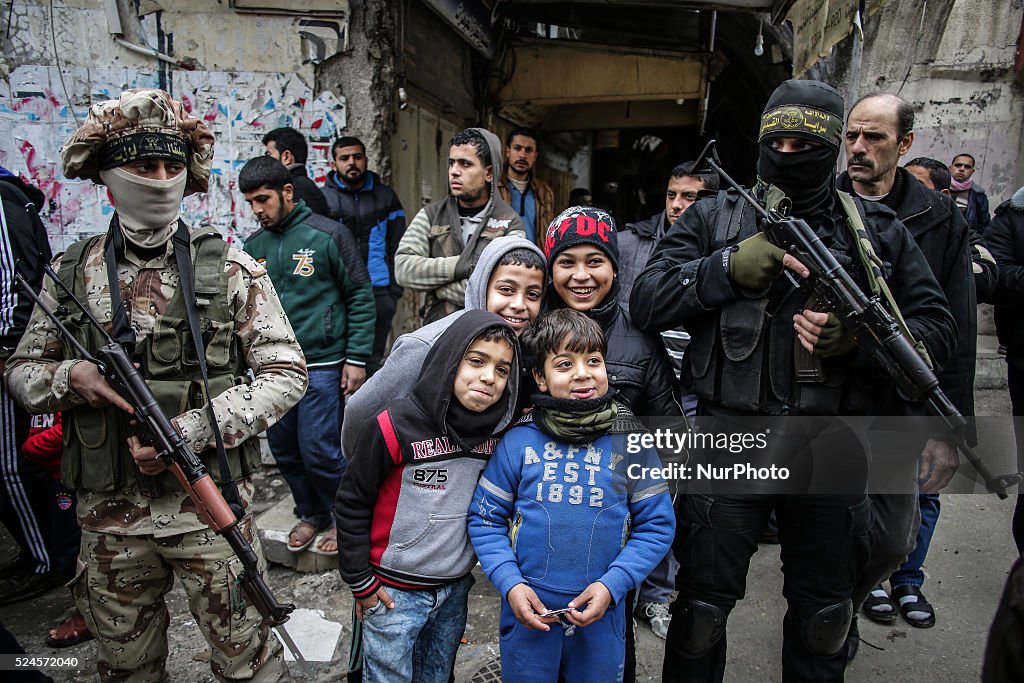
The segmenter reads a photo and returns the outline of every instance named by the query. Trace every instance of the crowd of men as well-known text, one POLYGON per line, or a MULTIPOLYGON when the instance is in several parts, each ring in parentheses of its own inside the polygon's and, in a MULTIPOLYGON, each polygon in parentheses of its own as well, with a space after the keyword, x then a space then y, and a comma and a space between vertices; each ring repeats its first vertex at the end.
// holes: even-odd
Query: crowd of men
MULTIPOLYGON (((859 644, 857 617, 929 628, 937 615, 923 593, 923 564, 940 513, 939 495, 960 465, 956 443, 946 435, 881 427, 869 436, 828 417, 927 415, 926 408, 902 395, 808 282, 812 270, 770 240, 752 206, 701 160, 681 161, 666 179, 665 209, 646 220, 621 225, 578 193, 569 219, 537 171, 541 138, 533 129, 513 128, 504 142, 484 127, 465 128, 449 140, 447 196, 419 209, 409 222, 397 196, 369 166, 365 145, 355 136, 338 137, 330 149, 332 168, 321 188, 307 175, 308 142, 293 128, 274 129, 263 138, 266 153, 243 165, 238 185, 260 226, 238 249, 212 231, 192 230, 180 219, 182 198, 208 187, 215 142, 208 128, 162 90, 140 89, 90 107, 87 120, 62 149, 63 175, 105 185, 116 203, 111 222, 52 261, 55 278, 42 272, 51 258, 35 189, 9 173, 0 174, 3 215, 0 308, 0 366, 3 370, 0 518, 19 546, 19 556, 0 570, 0 604, 23 600, 67 582, 78 609, 49 635, 54 648, 96 637, 101 680, 161 680, 168 656, 164 596, 178 576, 211 649, 210 667, 218 680, 278 680, 287 675, 281 644, 233 583, 238 561, 228 542, 208 526, 162 456, 138 431, 133 406, 81 352, 96 355, 108 340, 89 320, 90 313, 127 350, 177 432, 205 465, 262 561, 251 505, 259 456, 255 436, 263 431, 296 505, 288 550, 337 552, 363 616, 391 597, 346 573, 346 549, 337 511, 348 464, 366 446, 359 437, 397 397, 408 396, 430 350, 467 308, 488 310, 518 338, 545 311, 576 310, 600 326, 613 396, 637 415, 696 419, 706 431, 771 430, 770 446, 746 459, 791 468, 793 479, 753 491, 681 483, 675 493, 675 547, 619 601, 666 641, 662 681, 725 681, 728 615, 744 594, 750 558, 769 529, 775 528, 784 561, 783 674, 786 681, 840 681, 859 644), (386 352, 398 301, 406 290, 420 293, 422 327, 386 352), (871 452, 890 456, 893 477, 912 484, 896 493, 869 491, 871 452), (839 488, 819 487, 814 452, 837 452, 839 488), (41 298, 40 306, 18 289, 15 270, 41 298)), ((899 166, 915 142, 913 107, 893 94, 869 94, 848 107, 834 87, 815 81, 786 81, 772 93, 760 122, 755 197, 762 205, 805 221, 862 290, 880 294, 961 414, 972 415, 978 302, 992 301, 1007 360, 1013 414, 1024 412, 1024 187, 991 213, 971 155, 959 152, 949 165, 922 156, 899 166), (845 148, 846 170, 836 176, 837 159, 845 148)), ((1019 561, 1011 575, 984 662, 984 681, 1011 681, 1024 676, 1020 595, 1024 579, 1019 561)), ((633 628, 625 628, 625 660, 607 680, 633 679, 633 628)), ((1012 529, 1018 551, 1024 549, 1024 498, 1018 495, 1012 529)), ((712 448, 689 453, 695 461, 724 464, 730 453, 712 448)), ((525 629, 541 629, 542 620, 512 610, 525 629)), ((507 414, 544 399, 526 394, 507 414)))

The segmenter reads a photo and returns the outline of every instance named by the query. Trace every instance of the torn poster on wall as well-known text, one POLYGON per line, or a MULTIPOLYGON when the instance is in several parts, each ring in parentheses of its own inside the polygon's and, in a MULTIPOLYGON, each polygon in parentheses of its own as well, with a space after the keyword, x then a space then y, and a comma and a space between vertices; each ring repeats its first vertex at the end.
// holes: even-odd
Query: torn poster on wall
MULTIPOLYGON (((346 126, 346 103, 328 91, 317 96, 296 74, 256 72, 196 72, 173 72, 171 90, 191 114, 205 121, 215 136, 215 159, 208 193, 185 198, 181 217, 194 228, 211 227, 222 233, 229 242, 238 242, 256 229, 257 224, 237 187, 237 173, 247 160, 264 153, 262 135, 276 127, 289 126, 299 130, 310 144, 308 171, 318 185, 326 177, 330 144, 346 126)), ((75 115, 81 122, 90 103, 115 97, 128 87, 158 87, 158 73, 116 68, 95 69, 63 68, 63 81, 55 66, 22 66, 0 81, 0 165, 43 189, 49 205, 43 215, 55 253, 81 238, 105 230, 113 209, 106 187, 62 177, 60 163, 60 148, 77 127, 75 115)))

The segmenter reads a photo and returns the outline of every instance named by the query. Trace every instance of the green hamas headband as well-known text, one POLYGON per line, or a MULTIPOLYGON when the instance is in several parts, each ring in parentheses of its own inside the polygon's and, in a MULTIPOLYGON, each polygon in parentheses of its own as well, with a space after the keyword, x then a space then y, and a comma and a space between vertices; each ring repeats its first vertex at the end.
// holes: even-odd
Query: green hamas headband
POLYGON ((769 136, 781 136, 796 135, 816 138, 835 149, 839 148, 842 137, 843 123, 842 119, 827 111, 808 106, 784 105, 762 113, 758 142, 769 136))

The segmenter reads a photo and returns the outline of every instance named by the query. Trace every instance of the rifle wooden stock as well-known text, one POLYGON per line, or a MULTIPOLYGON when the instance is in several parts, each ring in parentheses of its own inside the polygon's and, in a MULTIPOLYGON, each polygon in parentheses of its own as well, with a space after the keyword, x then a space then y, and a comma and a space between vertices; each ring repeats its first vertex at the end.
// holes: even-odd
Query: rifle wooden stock
MULTIPOLYGON (((157 399, 123 347, 113 339, 49 266, 43 270, 60 286, 89 321, 107 340, 94 357, 68 330, 57 315, 49 308, 16 269, 15 278, 21 288, 54 324, 59 334, 86 360, 95 364, 114 390, 132 406, 137 423, 196 506, 198 517, 214 531, 224 537, 243 566, 243 570, 237 578, 250 601, 270 627, 279 627, 287 621, 295 606, 278 602, 265 582, 258 566, 258 557, 239 527, 238 518, 211 477, 202 461, 171 423, 160 407, 157 399)), ((278 631, 298 660, 305 665, 301 655, 282 627, 278 631)))
POLYGON ((238 527, 238 519, 200 459, 162 411, 155 396, 123 347, 112 341, 99 349, 97 354, 101 371, 113 387, 133 408, 136 421, 149 439, 157 453, 181 484, 195 505, 199 518, 214 531, 225 538, 244 568, 238 578, 249 600, 257 609, 266 623, 273 627, 285 623, 295 605, 278 603, 266 584, 259 569, 257 555, 238 527))

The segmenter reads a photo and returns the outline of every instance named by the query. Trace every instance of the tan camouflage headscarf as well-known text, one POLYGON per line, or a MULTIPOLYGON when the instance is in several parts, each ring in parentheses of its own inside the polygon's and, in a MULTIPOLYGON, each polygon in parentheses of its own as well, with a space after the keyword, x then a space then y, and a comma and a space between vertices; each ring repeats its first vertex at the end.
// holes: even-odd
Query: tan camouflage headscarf
POLYGON ((188 174, 185 195, 207 191, 213 156, 214 137, 204 122, 188 115, 180 101, 173 99, 167 92, 157 89, 130 89, 123 92, 119 99, 103 101, 91 106, 85 122, 61 149, 64 177, 89 179, 98 184, 103 184, 99 174, 98 160, 100 149, 107 143, 129 135, 146 132, 156 132, 179 137, 187 143, 189 149, 187 169, 188 174))

